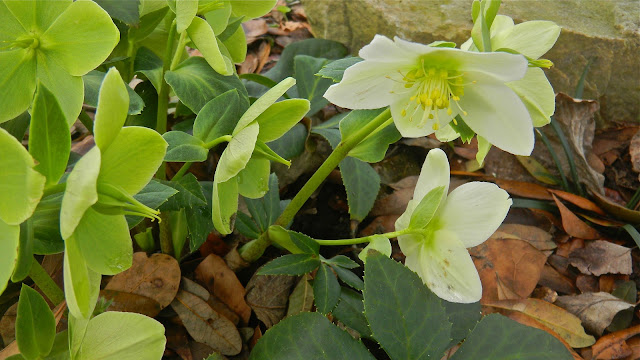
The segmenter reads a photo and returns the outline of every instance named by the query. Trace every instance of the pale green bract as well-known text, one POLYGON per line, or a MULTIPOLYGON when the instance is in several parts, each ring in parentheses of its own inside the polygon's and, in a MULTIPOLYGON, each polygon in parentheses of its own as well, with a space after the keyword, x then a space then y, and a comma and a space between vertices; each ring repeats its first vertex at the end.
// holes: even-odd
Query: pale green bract
POLYGON ((56 97, 69 125, 75 121, 83 105, 84 88, 81 76, 92 70, 103 62, 115 47, 119 39, 119 32, 109 16, 102 8, 92 1, 47 0, 19 1, 1 0, 0 5, 0 64, 0 91, 3 95, 0 99, 0 123, 9 120, 17 116, 29 108, 36 88, 36 79, 40 80, 56 97))
POLYGON ((347 68, 341 82, 330 87, 324 96, 336 105, 353 109, 372 109, 390 106, 395 125, 403 137, 422 137, 443 129, 459 114, 473 131, 501 149, 517 155, 529 155, 533 149, 534 139, 532 121, 527 109, 516 93, 506 84, 523 78, 527 70, 527 61, 524 56, 505 53, 478 53, 448 47, 423 45, 396 38, 392 40, 377 34, 372 42, 361 49, 358 55, 365 60, 347 68))
MULTIPOLYGON (((101 86, 94 127, 96 146, 80 159, 68 177, 66 189, 62 202, 60 226, 62 236, 67 242, 67 253, 69 249, 69 242, 72 238, 78 252, 68 254, 69 260, 85 270, 64 275, 75 276, 84 273, 115 274, 125 270, 132 264, 132 245, 125 216, 127 214, 157 218, 158 212, 143 205, 133 197, 137 193, 149 182, 162 162, 167 146, 165 141, 155 130, 139 127, 122 127, 127 116, 128 96, 125 85, 116 69, 112 67, 105 77, 101 86)), ((86 307, 78 313, 74 312, 76 317, 86 317, 86 307)), ((76 292, 65 284, 65 291, 69 300, 69 292, 76 292)), ((86 295, 81 295, 82 299, 86 302, 86 295)), ((70 281, 71 286, 75 286, 75 281, 70 281)), ((81 281, 77 283, 86 286, 85 282, 81 281)))
POLYGON ((462 303, 470 303, 479 301, 482 295, 482 286, 475 266, 466 248, 476 246, 482 243, 497 229, 504 219, 512 203, 507 193, 492 183, 472 182, 460 186, 447 195, 449 184, 449 164, 445 153, 439 149, 433 149, 429 153, 423 165, 415 190, 413 198, 409 203, 405 212, 397 220, 395 226, 397 231, 408 229, 407 234, 398 236, 398 243, 406 258, 405 265, 418 274, 426 285, 438 296, 448 301, 462 303))

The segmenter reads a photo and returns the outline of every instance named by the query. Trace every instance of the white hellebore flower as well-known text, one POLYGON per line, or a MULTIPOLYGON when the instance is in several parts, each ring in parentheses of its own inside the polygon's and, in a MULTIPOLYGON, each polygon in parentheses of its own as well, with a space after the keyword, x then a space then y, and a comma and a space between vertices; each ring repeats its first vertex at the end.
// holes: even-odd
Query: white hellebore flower
POLYGON ((404 137, 419 137, 428 135, 446 127, 459 114, 471 129, 501 149, 517 155, 529 155, 533 149, 534 139, 532 120, 524 104, 512 89, 504 84, 522 79, 527 70, 528 63, 524 56, 505 53, 482 53, 466 51, 449 47, 422 45, 397 38, 393 40, 377 34, 371 43, 362 48, 358 55, 365 60, 348 68, 345 72, 341 82, 330 87, 324 96, 338 106, 354 109, 374 109, 390 105, 395 125, 404 137))
POLYGON ((467 249, 483 243, 502 223, 512 203, 507 193, 494 184, 483 182, 471 182, 460 186, 447 195, 449 184, 449 165, 445 153, 439 149, 433 149, 429 153, 423 165, 413 196, 404 214, 399 217, 395 225, 397 231, 405 230, 405 235, 398 236, 398 243, 406 257, 405 265, 419 275, 427 286, 438 296, 450 302, 469 303, 480 301, 482 294, 482 288, 479 276, 467 249))

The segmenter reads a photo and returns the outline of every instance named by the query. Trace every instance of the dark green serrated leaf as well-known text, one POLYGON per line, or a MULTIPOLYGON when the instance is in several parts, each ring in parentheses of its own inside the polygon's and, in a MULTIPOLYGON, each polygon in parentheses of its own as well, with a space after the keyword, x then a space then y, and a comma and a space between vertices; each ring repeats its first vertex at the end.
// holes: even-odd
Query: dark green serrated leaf
POLYGON ((63 192, 45 197, 39 203, 31 218, 33 223, 34 237, 34 241, 33 250, 34 254, 43 255, 55 254, 64 251, 64 242, 60 234, 60 214, 63 192))
POLYGON ((251 217, 246 214, 242 212, 238 212, 236 216, 235 228, 243 235, 248 238, 252 239, 256 239, 260 236, 261 232, 260 230, 251 217))
POLYGON ((50 352, 54 342, 55 336, 56 325, 54 317, 47 303, 38 292, 23 284, 22 287, 18 304, 16 321, 15 325, 16 331, 16 338, 21 354, 28 359, 38 359, 43 357, 50 352))
POLYGON ((477 324, 480 320, 481 316, 481 306, 479 302, 469 304, 455 303, 449 302, 445 300, 441 300, 441 301, 445 308, 449 320, 452 324, 451 335, 452 339, 449 346, 455 345, 467 337, 467 336, 477 324))
POLYGON ((380 186, 380 177, 370 164, 351 157, 348 157, 340 162, 341 175, 346 189, 350 215, 352 219, 360 221, 364 219, 372 208, 377 196, 380 186))
POLYGON ((323 261, 326 263, 332 265, 334 265, 348 269, 351 269, 359 267, 358 263, 357 263, 346 256, 342 255, 337 255, 330 259, 323 261))
POLYGON ((323 96, 326 91, 333 83, 330 79, 323 78, 315 75, 329 60, 322 58, 318 58, 306 55, 298 55, 294 57, 294 76, 298 82, 296 84, 298 92, 298 96, 309 100, 310 104, 310 108, 307 114, 313 115, 327 105, 328 101, 323 96))
POLYGON ((331 312, 338 302, 340 295, 340 286, 330 266, 325 264, 321 264, 316 274, 313 285, 315 302, 317 311, 323 314, 331 312))
MULTIPOLYGON (((81 77, 84 83, 84 103, 91 106, 95 107, 97 106, 99 90, 106 73, 94 70, 81 77)), ((128 114, 133 115, 141 113, 145 105, 143 101, 135 91, 128 86, 126 87, 129 97, 129 103, 128 114)))
POLYGON ((490 314, 482 319, 450 360, 468 360, 489 359, 493 360, 522 359, 569 360, 574 358, 561 342, 547 332, 520 324, 499 314, 490 314))
POLYGON ((140 22, 139 9, 139 0, 95 0, 95 2, 103 8, 111 17, 119 20, 123 22, 128 25, 136 25, 140 22))
POLYGON ((204 145, 205 145, 203 141, 184 132, 178 131, 170 131, 162 135, 166 142, 169 144, 165 156, 164 161, 169 162, 199 162, 206 161, 209 151, 204 145))
POLYGON ((371 337, 371 331, 364 313, 364 308, 363 297, 361 293, 352 290, 342 286, 341 291, 340 299, 336 307, 332 313, 336 318, 347 326, 357 331, 363 337, 371 337))
POLYGON ((249 106, 247 91, 237 76, 223 76, 214 71, 202 57, 191 57, 181 63, 173 70, 166 73, 165 78, 168 83, 181 101, 196 114, 212 99, 232 89, 237 89, 240 96, 240 100, 241 112, 244 112, 249 106))
POLYGON ((363 291, 364 287, 364 283, 362 279, 351 271, 347 269, 332 264, 331 266, 338 276, 344 283, 357 290, 363 291))
POLYGON ((359 360, 376 360, 360 342, 354 339, 347 333, 334 325, 319 313, 304 312, 297 315, 286 318, 267 331, 258 342, 251 352, 249 360, 269 360, 292 359, 321 360, 336 360, 340 359, 359 360))
POLYGON ((318 257, 313 254, 290 254, 288 255, 284 255, 264 265, 258 272, 259 275, 302 275, 311 272, 320 265, 320 261, 318 257))
MULTIPOLYGON (((382 129, 369 135, 349 152, 349 156, 371 163, 378 162, 383 160, 390 144, 394 143, 402 137, 393 123, 391 123, 382 129)), ((341 138, 347 138, 360 129, 384 111, 384 109, 377 109, 375 110, 356 110, 352 111, 341 120, 339 126, 341 134, 341 138)))
POLYGON ((33 223, 33 219, 29 219, 21 224, 20 225, 20 238, 18 252, 18 258, 11 277, 11 281, 16 282, 21 281, 27 277, 29 273, 34 260, 33 255, 34 240, 33 223))
POLYGON ((140 114, 134 115, 129 115, 125 123, 125 126, 140 126, 155 129, 157 122, 157 112, 158 98, 156 90, 150 81, 146 80, 137 85, 134 91, 143 99, 145 106, 140 114))
MULTIPOLYGON (((170 198, 178 193, 178 190, 172 187, 163 184, 155 180, 151 180, 143 189, 134 196, 134 198, 143 204, 153 209, 157 209, 170 198)), ((141 217, 127 215, 126 217, 129 228, 133 228, 136 225, 141 222, 143 218, 141 217)))
POLYGON ((325 65, 317 74, 325 78, 331 79, 335 82, 339 82, 342 80, 344 73, 346 69, 355 64, 359 62, 363 61, 363 59, 359 57, 347 57, 347 58, 335 60, 325 65))
POLYGON ((289 230, 288 232, 291 238, 291 240, 296 247, 302 251, 307 254, 313 254, 318 255, 320 246, 317 242, 310 237, 304 234, 289 230))
POLYGON ((130 27, 128 34, 128 39, 132 41, 137 42, 141 41, 151 34, 165 17, 170 8, 165 7, 149 13, 141 17, 139 23, 137 27, 130 27))
POLYGON ((236 89, 232 89, 210 100, 201 110, 198 114, 193 125, 193 136, 200 139, 204 142, 209 142, 225 135, 230 135, 233 131, 241 115, 240 108, 240 97, 236 89))
POLYGON ((205 207, 189 207, 185 208, 187 220, 187 225, 190 237, 190 251, 193 252, 199 249, 201 245, 205 242, 208 236, 214 229, 214 227, 211 216, 211 206, 205 207))
POLYGON ((205 206, 207 205, 207 201, 202 191, 202 187, 193 174, 189 173, 176 182, 171 181, 163 182, 163 184, 178 190, 179 193, 170 198, 169 200, 160 207, 160 210, 176 211, 182 208, 205 206))
POLYGON ((25 112, 10 120, 2 123, 0 123, 0 128, 3 128, 19 141, 22 141, 26 132, 29 127, 30 119, 30 115, 28 111, 25 112))
POLYGON ((288 159, 292 159, 303 153, 305 149, 305 143, 308 135, 308 131, 305 125, 301 124, 297 124, 278 139, 268 143, 268 146, 277 154, 283 158, 288 159))
POLYGON ((365 282, 364 299, 365 313, 374 337, 386 351, 392 359, 410 359, 414 360, 427 359, 437 359, 441 358, 450 341, 451 326, 444 308, 439 298, 426 287, 418 275, 401 264, 378 252, 370 251, 365 266, 365 282))
POLYGON ((273 224, 282 212, 280 205, 280 201, 278 179, 275 173, 269 174, 269 189, 262 199, 253 199, 245 198, 245 202, 250 213, 254 221, 258 226, 261 232, 266 232, 270 225, 273 224))
POLYGON ((162 81, 162 67, 163 63, 161 58, 160 58, 151 50, 145 47, 138 48, 134 62, 134 71, 143 75, 148 79, 156 90, 156 93, 160 89, 162 81))

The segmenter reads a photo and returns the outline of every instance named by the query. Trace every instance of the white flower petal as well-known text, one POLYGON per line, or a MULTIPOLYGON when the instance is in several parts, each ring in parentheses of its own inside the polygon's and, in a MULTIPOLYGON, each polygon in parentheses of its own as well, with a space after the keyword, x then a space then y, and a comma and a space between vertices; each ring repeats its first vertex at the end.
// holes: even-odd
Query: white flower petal
POLYGON ((393 79, 397 81, 400 76, 398 71, 404 69, 402 65, 388 63, 369 61, 363 61, 348 68, 345 72, 341 82, 333 85, 325 92, 324 97, 331 102, 338 106, 353 109, 375 109, 387 106, 391 103, 391 92, 396 84, 393 79))
POLYGON ((482 287, 480 279, 474 264, 467 250, 454 234, 443 230, 435 232, 432 238, 419 247, 415 246, 410 249, 403 248, 400 242, 400 247, 406 256, 405 265, 419 275, 423 281, 437 296, 450 302, 463 303, 471 303, 479 301, 482 295, 482 287))
POLYGON ((408 228, 413 212, 419 203, 420 202, 418 202, 414 200, 410 200, 407 205, 407 207, 404 213, 396 220, 395 225, 395 231, 399 231, 408 228))
POLYGON ((519 24, 506 31, 501 32, 492 37, 491 43, 494 51, 503 48, 515 50, 524 55, 533 59, 537 59, 546 53, 556 42, 562 29, 552 21, 528 21, 519 24))
POLYGON ((441 149, 437 148, 429 151, 421 170, 421 172, 414 191, 413 199, 416 203, 416 206, 428 192, 437 187, 444 186, 445 190, 443 196, 445 198, 448 191, 450 178, 449 167, 449 163, 446 154, 441 149))
POLYGON ((435 132, 435 135, 438 140, 442 142, 449 142, 454 140, 461 136, 452 128, 450 124, 446 124, 448 125, 444 126, 435 132))
POLYGON ((506 216, 512 203, 507 192, 492 183, 482 182, 471 182, 460 186, 451 192, 437 215, 439 224, 441 228, 456 234, 456 236, 467 248, 479 245, 491 236, 500 225, 506 216))
POLYGON ((462 117, 471 129, 494 145, 506 151, 516 155, 530 155, 534 145, 534 137, 532 121, 527 109, 520 99, 509 87, 501 83, 480 82, 464 87, 465 94, 461 97, 459 104, 468 113, 462 117))
POLYGON ((408 41, 400 38, 396 36, 394 39, 395 44, 401 49, 418 55, 428 54, 438 48, 424 44, 408 41))
POLYGON ((362 58, 366 60, 380 62, 400 63, 405 65, 410 64, 417 64, 417 60, 412 52, 399 46, 392 40, 382 35, 375 35, 374 39, 369 44, 364 46, 359 52, 358 55, 362 58))
POLYGON ((555 112, 555 93, 551 85, 545 75, 543 70, 539 68, 530 68, 523 79, 512 82, 506 84, 520 97, 530 114, 532 119, 533 127, 540 127, 550 123, 550 116, 555 112))

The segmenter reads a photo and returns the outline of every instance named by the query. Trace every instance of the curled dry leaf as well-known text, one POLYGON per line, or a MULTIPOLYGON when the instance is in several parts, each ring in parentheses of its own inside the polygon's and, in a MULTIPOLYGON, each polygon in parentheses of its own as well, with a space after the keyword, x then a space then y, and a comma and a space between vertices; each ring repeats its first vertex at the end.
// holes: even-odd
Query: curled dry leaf
MULTIPOLYGON (((170 324, 173 326, 166 326, 166 337, 167 341, 166 345, 167 349, 170 349, 174 351, 179 355, 182 360, 193 360, 193 356, 189 347, 189 341, 187 333, 183 326, 175 326, 174 324, 170 324)), ((178 319, 177 322, 181 322, 178 319)))
POLYGON ((546 256, 527 242, 517 239, 490 239, 481 244, 469 250, 480 276, 483 286, 482 301, 491 301, 499 299, 497 278, 499 277, 502 289, 508 288, 512 292, 523 298, 528 297, 534 289, 540 278, 541 272, 546 261, 546 256))
POLYGON ((592 355, 594 359, 620 359, 633 354, 633 350, 627 343, 628 339, 640 333, 640 324, 632 327, 602 336, 592 347, 592 355))
POLYGON ((498 229, 490 238, 503 239, 518 239, 526 241, 540 251, 551 250, 557 247, 556 243, 552 239, 552 235, 548 232, 540 228, 535 226, 516 224, 503 224, 498 229))
POLYGON ((563 227, 566 233, 574 237, 585 239, 596 239, 600 237, 600 235, 595 229, 591 227, 581 220, 570 210, 554 195, 554 200, 560 212, 562 220, 563 227))
POLYGON ((484 302, 483 305, 491 307, 507 314, 511 311, 519 312, 531 317, 554 331, 574 348, 581 348, 591 346, 596 342, 593 336, 586 334, 579 318, 564 309, 542 300, 530 298, 521 300, 508 300, 488 302, 484 302))
POLYGON ((292 288, 296 281, 296 277, 284 275, 257 275, 257 271, 247 285, 247 291, 246 300, 248 305, 252 308, 259 320, 263 322, 268 329, 278 322, 284 317, 286 312, 288 299, 292 288))
POLYGON ((568 296, 559 296, 555 303, 558 306, 563 308, 579 317, 587 330, 596 334, 601 335, 605 328, 609 326, 615 315, 619 312, 626 309, 633 308, 633 305, 626 302, 606 292, 599 292, 597 293, 586 293, 578 295, 568 296))
POLYGON ((195 275, 197 280, 206 285, 210 292, 217 297, 239 315, 245 325, 248 323, 251 313, 251 309, 247 304, 244 298, 245 294, 245 290, 234 272, 230 269, 222 258, 214 254, 209 254, 198 266, 195 271, 195 275))
POLYGON ((133 255, 133 265, 127 270, 114 276, 104 289, 107 290, 113 290, 141 295, 151 298, 158 302, 162 308, 168 306, 175 297, 179 287, 181 275, 181 271, 178 263, 175 258, 164 254, 154 254, 149 258, 145 252, 138 252, 133 255))
POLYGON ((111 311, 130 312, 139 313, 153 318, 161 311, 162 307, 157 301, 149 297, 133 293, 124 292, 113 290, 100 290, 100 296, 111 301, 111 302, 107 310, 111 311))
POLYGON ((312 309, 314 300, 313 287, 311 283, 311 276, 308 274, 303 275, 289 297, 289 304, 286 316, 292 316, 297 314, 301 312, 310 312, 312 309))
POLYGON ((550 201, 552 198, 548 192, 546 187, 540 185, 535 183, 511 180, 501 179, 495 179, 494 181, 498 186, 506 191, 513 196, 524 197, 534 199, 550 201))
POLYGON ((542 271, 540 279, 538 283, 543 286, 545 286, 556 291, 557 292, 567 294, 572 294, 576 293, 576 289, 572 281, 567 277, 559 273, 556 269, 549 265, 545 265, 542 271))
POLYGON ((559 190, 547 189, 547 191, 555 195, 560 198, 573 204, 584 210, 591 211, 600 215, 607 215, 604 211, 593 202, 583 197, 570 193, 559 190))
POLYGON ((607 212, 615 217, 616 219, 623 220, 629 223, 635 224, 640 223, 640 211, 631 210, 614 202, 605 196, 597 193, 593 192, 594 200, 599 206, 607 212))
POLYGON ((202 299, 198 296, 184 290, 180 290, 171 304, 172 308, 176 311, 190 335, 197 341, 205 344, 225 355, 237 355, 242 349, 242 340, 236 327, 226 318, 215 311, 202 299))
POLYGON ((630 275, 632 272, 632 264, 631 249, 607 241, 599 240, 595 240, 586 244, 584 248, 574 250, 570 253, 569 258, 570 263, 577 268, 584 274, 599 276, 605 274, 623 274, 630 275))

